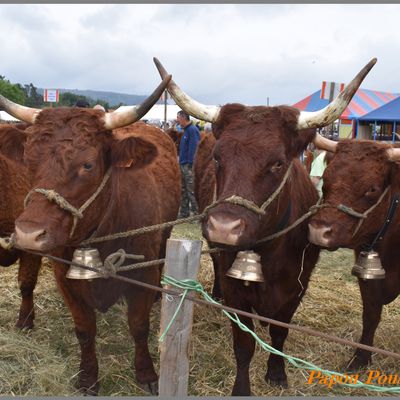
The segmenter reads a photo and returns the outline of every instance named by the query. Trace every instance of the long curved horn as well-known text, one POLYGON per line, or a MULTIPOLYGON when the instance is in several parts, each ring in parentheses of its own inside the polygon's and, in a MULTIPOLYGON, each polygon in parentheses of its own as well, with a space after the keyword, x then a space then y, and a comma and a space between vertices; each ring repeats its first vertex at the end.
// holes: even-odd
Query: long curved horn
POLYGON ((111 130, 122 127, 126 126, 137 121, 145 115, 150 109, 159 99, 166 88, 172 77, 171 75, 166 75, 158 86, 150 96, 143 102, 137 106, 126 106, 120 107, 112 113, 106 113, 104 118, 105 124, 105 128, 111 130))
POLYGON ((2 109, 14 117, 18 119, 27 123, 34 124, 35 120, 41 111, 41 109, 31 108, 17 104, 8 99, 1 95, 0 96, 0 109, 2 109))
POLYGON ((329 139, 324 137, 317 133, 316 134, 313 141, 314 144, 317 148, 331 152, 335 152, 337 148, 338 142, 329 139))
POLYGON ((306 112, 302 111, 299 115, 297 129, 316 128, 325 126, 337 119, 343 112, 346 108, 365 77, 378 60, 374 57, 357 75, 345 88, 330 104, 321 110, 314 112, 306 112))
MULTIPOLYGON (((168 91, 176 103, 186 112, 196 118, 209 122, 214 123, 217 121, 220 109, 220 107, 214 106, 207 106, 200 103, 190 97, 179 88, 173 80, 171 80, 168 87, 168 91)), ((167 75, 167 72, 163 66, 158 59, 154 56, 153 60, 162 78, 167 75)))

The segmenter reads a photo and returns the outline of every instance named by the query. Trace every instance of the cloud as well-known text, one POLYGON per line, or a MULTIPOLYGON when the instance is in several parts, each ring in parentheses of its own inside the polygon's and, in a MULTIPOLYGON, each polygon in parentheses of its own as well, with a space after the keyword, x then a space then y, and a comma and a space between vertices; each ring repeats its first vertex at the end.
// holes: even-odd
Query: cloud
POLYGON ((300 5, 262 4, 258 5, 238 4, 111 4, 65 4, 61 5, 0 5, 0 44, 2 59, 0 72, 13 82, 31 83, 41 87, 54 87, 117 91, 138 94, 149 94, 160 80, 152 59, 156 55, 183 89, 201 102, 212 104, 223 104, 227 102, 241 102, 247 104, 266 104, 268 97, 271 104, 291 104, 319 89, 322 80, 333 80, 347 83, 375 55, 379 62, 366 79, 363 87, 388 91, 400 91, 397 77, 400 61, 397 56, 400 44, 397 22, 400 5, 300 5))

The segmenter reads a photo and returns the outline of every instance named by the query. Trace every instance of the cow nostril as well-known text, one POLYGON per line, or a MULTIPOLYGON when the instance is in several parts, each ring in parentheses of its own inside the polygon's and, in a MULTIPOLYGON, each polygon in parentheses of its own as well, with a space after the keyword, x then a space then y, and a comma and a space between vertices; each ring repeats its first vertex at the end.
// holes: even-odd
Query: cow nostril
POLYGON ((40 241, 45 239, 47 233, 44 229, 40 231, 36 234, 35 241, 40 241))
POLYGON ((242 220, 237 220, 235 225, 233 226, 232 227, 231 232, 232 234, 241 235, 244 229, 244 224, 242 220))
POLYGON ((322 236, 323 238, 328 239, 331 237, 332 233, 332 228, 330 227, 326 227, 328 228, 325 228, 322 236))
POLYGON ((209 230, 213 230, 215 226, 216 221, 214 217, 210 216, 207 221, 207 229, 209 230))

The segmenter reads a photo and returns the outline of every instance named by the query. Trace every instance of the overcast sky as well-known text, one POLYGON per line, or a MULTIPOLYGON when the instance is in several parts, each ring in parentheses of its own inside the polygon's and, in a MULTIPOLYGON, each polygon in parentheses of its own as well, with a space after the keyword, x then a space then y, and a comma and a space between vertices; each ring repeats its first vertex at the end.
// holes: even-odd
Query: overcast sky
POLYGON ((5 5, 0 6, 0 74, 14 83, 33 83, 36 87, 103 90, 135 94, 149 94, 159 82, 159 76, 151 58, 157 56, 184 91, 201 102, 208 104, 221 104, 236 102, 252 105, 273 104, 292 104, 319 89, 323 80, 343 82, 347 83, 374 56, 379 60, 362 84, 364 88, 395 92, 400 92, 400 5, 244 5, 182 5, 176 4, 128 5, 5 5))

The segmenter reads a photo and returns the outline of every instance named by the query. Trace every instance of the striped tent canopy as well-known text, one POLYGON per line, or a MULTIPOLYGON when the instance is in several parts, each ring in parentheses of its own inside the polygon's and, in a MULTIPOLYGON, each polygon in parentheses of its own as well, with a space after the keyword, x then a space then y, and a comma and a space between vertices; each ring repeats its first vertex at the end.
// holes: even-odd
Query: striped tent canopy
POLYGON ((379 109, 374 110, 360 118, 360 120, 367 121, 400 121, 400 97, 397 98, 379 108, 379 109))
MULTIPOLYGON (((348 106, 342 114, 340 119, 357 119, 369 113, 374 110, 378 109, 384 105, 399 97, 400 94, 396 93, 380 92, 380 91, 364 89, 358 89, 348 106)), ((328 105, 329 101, 321 98, 321 90, 320 90, 292 105, 302 111, 316 111, 321 109, 328 105)))

